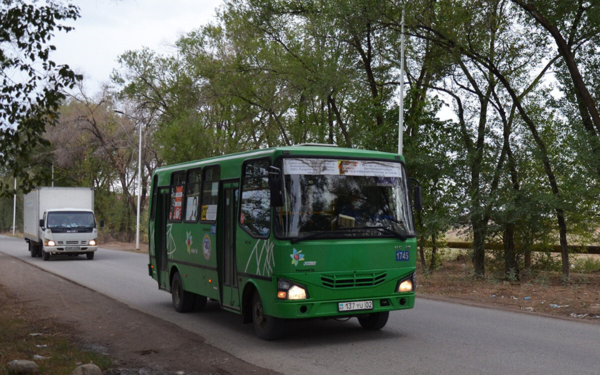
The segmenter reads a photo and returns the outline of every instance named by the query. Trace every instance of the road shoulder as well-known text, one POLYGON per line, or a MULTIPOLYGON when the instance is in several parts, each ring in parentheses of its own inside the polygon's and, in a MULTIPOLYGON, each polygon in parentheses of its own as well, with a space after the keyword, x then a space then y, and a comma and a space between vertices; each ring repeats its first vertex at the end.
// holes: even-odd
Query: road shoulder
POLYGON ((36 315, 41 319, 51 319, 70 330, 70 334, 85 347, 96 348, 105 352, 114 360, 118 367, 142 369, 145 374, 167 374, 182 371, 186 374, 277 374, 275 372, 252 365, 205 343, 203 338, 170 323, 133 309, 122 303, 0 252, 0 282, 8 292, 25 302, 30 313, 36 315))

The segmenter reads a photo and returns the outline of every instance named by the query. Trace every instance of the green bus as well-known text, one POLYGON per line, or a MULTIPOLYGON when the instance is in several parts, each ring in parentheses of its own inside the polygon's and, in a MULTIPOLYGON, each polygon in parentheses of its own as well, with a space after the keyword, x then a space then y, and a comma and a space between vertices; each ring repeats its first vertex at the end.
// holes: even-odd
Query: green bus
MULTIPOLYGON (((372 331, 384 328, 391 310, 411 309, 414 305, 416 282, 416 236, 409 191, 411 187, 402 156, 389 153, 308 144, 250 151, 157 168, 153 174, 149 215, 149 273, 158 283, 159 289, 171 292, 174 309, 179 312, 203 309, 209 299, 217 301, 222 309, 242 315, 244 323, 253 323, 257 336, 268 341, 280 337, 286 319, 357 317, 361 326, 372 331)), ((421 190, 417 183, 413 188, 415 210, 421 207, 421 190)))

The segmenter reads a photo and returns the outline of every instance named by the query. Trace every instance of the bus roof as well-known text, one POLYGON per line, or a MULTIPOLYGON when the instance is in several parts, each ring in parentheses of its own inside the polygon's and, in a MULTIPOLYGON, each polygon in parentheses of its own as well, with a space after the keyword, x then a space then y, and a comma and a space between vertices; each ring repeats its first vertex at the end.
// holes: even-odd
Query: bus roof
POLYGON ((154 173, 159 173, 164 171, 182 169, 187 169, 191 167, 209 165, 218 162, 226 161, 243 160, 249 157, 271 156, 285 154, 303 156, 313 155, 316 156, 336 156, 350 158, 370 158, 393 159, 404 161, 404 158, 400 155, 386 152, 338 147, 334 145, 324 144, 300 144, 302 145, 285 146, 254 150, 211 157, 203 159, 164 166, 156 169, 154 173))

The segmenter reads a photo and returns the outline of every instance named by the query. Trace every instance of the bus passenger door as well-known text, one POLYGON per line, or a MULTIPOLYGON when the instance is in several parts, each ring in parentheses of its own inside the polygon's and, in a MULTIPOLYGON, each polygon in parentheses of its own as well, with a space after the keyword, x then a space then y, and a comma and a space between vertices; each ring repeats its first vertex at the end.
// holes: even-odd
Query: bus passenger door
POLYGON ((169 188, 160 188, 158 195, 155 228, 155 241, 156 257, 159 289, 167 289, 168 285, 168 270, 167 247, 167 220, 170 207, 170 193, 169 188))
POLYGON ((236 245, 235 241, 236 235, 236 214, 235 216, 239 191, 237 183, 227 183, 223 185, 223 194, 221 195, 223 211, 220 222, 221 246, 220 262, 221 286, 221 301, 223 307, 231 310, 240 311, 239 293, 236 264, 236 245))

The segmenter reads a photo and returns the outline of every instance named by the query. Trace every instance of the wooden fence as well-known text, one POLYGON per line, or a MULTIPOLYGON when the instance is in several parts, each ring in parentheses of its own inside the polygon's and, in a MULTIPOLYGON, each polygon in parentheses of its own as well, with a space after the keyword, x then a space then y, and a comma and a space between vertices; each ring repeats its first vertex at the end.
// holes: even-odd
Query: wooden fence
MULTIPOLYGON (((600 254, 600 246, 568 246, 571 253, 582 254, 600 254)), ((472 249, 473 247, 472 242, 456 242, 452 241, 446 243, 446 246, 450 248, 467 249, 472 249)), ((504 244, 486 243, 486 249, 493 250, 504 250, 504 244)), ((536 246, 532 246, 529 250, 536 252, 544 252, 548 251, 548 247, 536 246)), ((551 248, 550 252, 555 253, 560 253, 562 248, 558 245, 556 245, 551 248)), ((519 251, 519 246, 517 246, 517 251, 519 251)))

